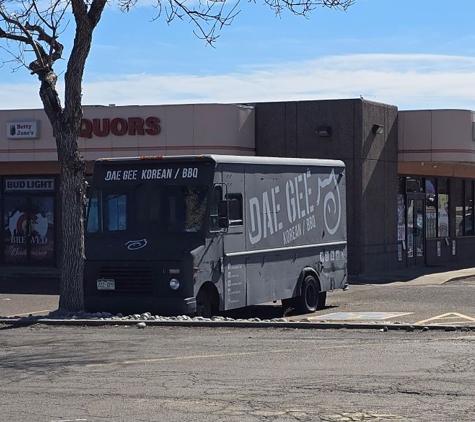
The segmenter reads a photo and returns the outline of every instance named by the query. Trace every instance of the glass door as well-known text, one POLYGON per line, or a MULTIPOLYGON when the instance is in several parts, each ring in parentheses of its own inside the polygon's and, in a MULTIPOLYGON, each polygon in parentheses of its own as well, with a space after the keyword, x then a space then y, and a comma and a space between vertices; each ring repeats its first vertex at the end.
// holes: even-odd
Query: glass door
POLYGON ((407 266, 420 265, 425 265, 425 245, 424 208, 425 202, 423 194, 407 194, 407 219, 406 217, 407 224, 407 266))

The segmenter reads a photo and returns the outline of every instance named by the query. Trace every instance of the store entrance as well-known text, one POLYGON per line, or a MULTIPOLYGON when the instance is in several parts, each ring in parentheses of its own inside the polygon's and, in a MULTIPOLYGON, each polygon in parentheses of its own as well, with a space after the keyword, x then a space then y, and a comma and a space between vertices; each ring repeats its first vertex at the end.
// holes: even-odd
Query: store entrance
POLYGON ((418 193, 407 194, 407 213, 406 217, 407 225, 407 266, 425 265, 425 221, 424 217, 425 213, 425 198, 424 194, 418 193))
POLYGON ((55 264, 54 232, 54 195, 19 193, 5 195, 3 205, 3 230, 4 236, 3 261, 5 265, 28 266, 47 266, 55 264))

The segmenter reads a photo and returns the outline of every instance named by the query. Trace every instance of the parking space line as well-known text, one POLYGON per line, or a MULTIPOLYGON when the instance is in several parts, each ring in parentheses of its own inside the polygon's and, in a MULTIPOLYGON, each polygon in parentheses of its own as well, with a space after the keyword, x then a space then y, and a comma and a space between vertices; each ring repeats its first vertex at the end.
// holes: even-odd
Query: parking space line
POLYGON ((414 325, 421 325, 438 320, 450 320, 457 319, 466 320, 462 322, 458 321, 456 322, 458 323, 464 323, 475 322, 475 318, 463 314, 457 313, 448 313, 436 316, 423 320, 414 323, 414 325))
POLYGON ((321 315, 308 317, 308 319, 312 321, 327 320, 345 320, 349 321, 356 320, 385 320, 412 314, 412 312, 341 312, 339 313, 332 313, 321 315))

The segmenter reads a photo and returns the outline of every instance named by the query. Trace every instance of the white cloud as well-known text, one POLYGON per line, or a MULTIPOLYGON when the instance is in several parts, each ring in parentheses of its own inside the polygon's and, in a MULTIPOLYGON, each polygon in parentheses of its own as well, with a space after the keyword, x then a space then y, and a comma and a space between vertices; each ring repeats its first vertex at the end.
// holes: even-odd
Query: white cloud
MULTIPOLYGON (((310 61, 295 63, 282 63, 248 68, 242 67, 234 73, 206 75, 157 75, 147 74, 125 75, 101 75, 101 80, 91 81, 86 79, 84 86, 83 104, 144 105, 217 102, 222 103, 322 99, 363 97, 372 100, 395 105, 402 109, 437 108, 460 108, 475 109, 475 59, 470 57, 433 55, 406 55, 368 54, 362 55, 332 56, 310 61)), ((0 108, 6 109, 42 107, 38 97, 38 85, 28 84, 12 86, 1 84, 2 100, 0 108)))

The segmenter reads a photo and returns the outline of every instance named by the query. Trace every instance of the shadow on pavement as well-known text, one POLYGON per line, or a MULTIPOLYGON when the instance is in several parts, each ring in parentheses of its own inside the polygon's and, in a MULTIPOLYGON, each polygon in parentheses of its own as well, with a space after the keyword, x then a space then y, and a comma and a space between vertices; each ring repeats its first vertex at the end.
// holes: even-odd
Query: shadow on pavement
MULTIPOLYGON (((294 311, 288 311, 281 306, 279 301, 275 303, 268 303, 260 305, 256 305, 238 309, 228 311, 220 313, 221 316, 228 317, 236 319, 241 319, 258 318, 262 320, 265 319, 269 319, 287 317, 296 317, 300 316, 305 317, 305 314, 299 314, 294 311)), ((324 307, 323 311, 332 309, 338 306, 330 306, 332 305, 324 307)))

